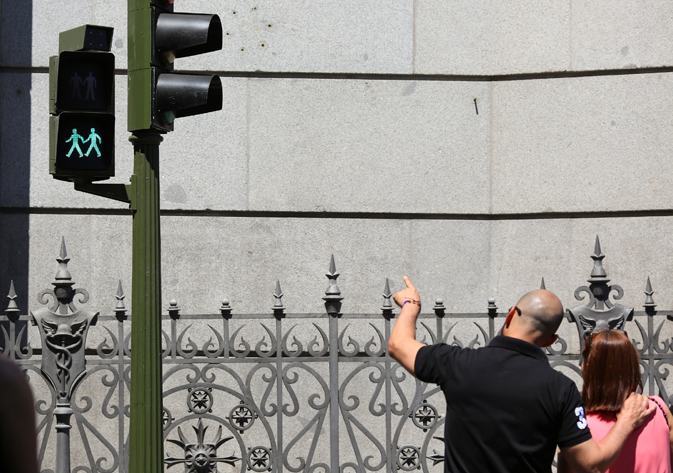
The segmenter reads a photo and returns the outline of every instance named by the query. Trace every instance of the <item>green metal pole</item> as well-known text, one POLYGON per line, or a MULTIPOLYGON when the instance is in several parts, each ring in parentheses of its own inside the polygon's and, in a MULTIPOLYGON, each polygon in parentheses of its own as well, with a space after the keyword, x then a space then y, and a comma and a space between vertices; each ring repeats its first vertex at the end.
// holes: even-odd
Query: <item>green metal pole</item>
POLYGON ((163 430, 161 333, 161 274, 159 176, 159 144, 163 139, 157 131, 137 131, 129 138, 134 147, 134 170, 130 194, 134 212, 133 219, 132 282, 131 359, 129 458, 129 473, 163 473, 163 430))
POLYGON ((131 336, 130 430, 129 435, 129 473, 163 473, 163 430, 161 333, 161 276, 159 178, 159 148, 162 138, 158 132, 150 130, 151 117, 152 75, 151 67, 152 45, 151 39, 152 21, 151 0, 128 0, 128 129, 133 135, 129 138, 134 147, 134 173, 129 191, 133 214, 133 261, 131 336))

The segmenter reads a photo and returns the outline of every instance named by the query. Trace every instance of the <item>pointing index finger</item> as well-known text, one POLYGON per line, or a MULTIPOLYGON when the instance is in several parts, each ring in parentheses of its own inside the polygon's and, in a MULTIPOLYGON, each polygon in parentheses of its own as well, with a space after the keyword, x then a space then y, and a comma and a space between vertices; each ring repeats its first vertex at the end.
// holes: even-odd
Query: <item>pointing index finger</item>
POLYGON ((403 279, 405 283, 407 288, 415 288, 411 281, 410 280, 407 276, 404 276, 403 279))

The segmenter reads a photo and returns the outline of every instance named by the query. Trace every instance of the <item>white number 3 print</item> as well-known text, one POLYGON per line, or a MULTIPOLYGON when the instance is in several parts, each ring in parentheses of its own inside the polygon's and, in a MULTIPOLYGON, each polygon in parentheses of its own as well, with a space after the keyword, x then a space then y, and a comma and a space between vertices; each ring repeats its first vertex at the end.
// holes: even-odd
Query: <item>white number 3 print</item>
POLYGON ((579 421, 578 419, 577 425, 579 429, 585 429, 587 426, 587 421, 585 417, 584 407, 578 407, 576 408, 575 409, 575 413, 578 417, 579 421))

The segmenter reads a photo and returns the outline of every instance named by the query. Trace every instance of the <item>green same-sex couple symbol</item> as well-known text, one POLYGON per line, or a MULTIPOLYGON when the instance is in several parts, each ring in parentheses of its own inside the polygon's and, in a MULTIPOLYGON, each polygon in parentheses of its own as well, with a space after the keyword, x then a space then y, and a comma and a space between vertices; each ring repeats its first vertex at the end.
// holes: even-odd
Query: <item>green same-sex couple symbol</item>
POLYGON ((86 139, 77 133, 77 129, 73 129, 73 133, 69 139, 65 141, 67 143, 72 141, 73 143, 69 151, 65 156, 69 158, 75 149, 79 153, 79 157, 87 156, 88 157, 92 150, 95 150, 98 157, 100 157, 101 153, 97 145, 103 141, 100 136, 95 132, 95 128, 91 128, 91 133, 86 139), (80 142, 83 144, 90 142, 91 143, 87 151, 83 153, 80 147, 80 142))

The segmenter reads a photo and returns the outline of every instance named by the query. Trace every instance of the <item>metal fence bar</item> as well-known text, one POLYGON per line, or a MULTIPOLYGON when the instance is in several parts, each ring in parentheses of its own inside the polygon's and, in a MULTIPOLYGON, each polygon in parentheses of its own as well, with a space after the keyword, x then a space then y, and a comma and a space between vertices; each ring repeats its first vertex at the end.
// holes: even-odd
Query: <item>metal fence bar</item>
MULTIPOLYGON (((385 402, 386 408, 385 412, 386 418, 386 445, 386 465, 392 465, 394 456, 392 441, 392 424, 393 420, 392 403, 392 396, 393 382, 391 374, 391 370, 394 362, 390 356, 387 346, 385 346, 385 359, 384 363, 385 367, 385 402)), ((385 284, 383 294, 384 302, 381 309, 384 320, 384 341, 390 340, 391 328, 391 320, 394 316, 392 302, 392 293, 390 289, 389 281, 387 278, 385 284)), ((438 318, 437 328, 441 331, 441 319, 438 318)))
POLYGON ((276 435, 277 440, 274 455, 276 459, 274 471, 283 472, 284 467, 283 450, 284 452, 283 435, 283 420, 285 412, 283 401, 283 377, 284 379, 283 369, 282 322, 285 310, 281 302, 282 294, 279 280, 277 282, 275 295, 276 301, 273 308, 275 320, 276 338, 275 343, 276 387, 277 411, 276 426, 277 430, 276 435))

